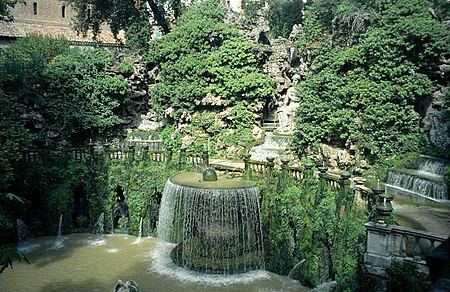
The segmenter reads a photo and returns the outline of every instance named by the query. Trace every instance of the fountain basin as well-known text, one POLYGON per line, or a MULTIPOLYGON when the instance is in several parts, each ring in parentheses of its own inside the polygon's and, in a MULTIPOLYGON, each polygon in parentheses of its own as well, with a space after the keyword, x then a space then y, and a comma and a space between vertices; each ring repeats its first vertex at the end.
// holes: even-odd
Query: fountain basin
POLYGON ((182 172, 170 178, 170 181, 175 184, 184 186, 188 187, 204 189, 228 189, 245 188, 256 187, 256 182, 247 180, 239 179, 231 179, 224 177, 218 177, 216 181, 204 181, 202 173, 186 172, 182 172))
POLYGON ((255 182, 241 179, 232 179, 221 177, 216 181, 204 181, 200 173, 185 172, 176 175, 168 180, 165 186, 161 204, 158 231, 158 236, 168 242, 178 244, 171 253, 171 260, 179 266, 204 273, 221 274, 231 274, 263 268, 263 246, 260 219, 259 196, 259 190, 255 182))

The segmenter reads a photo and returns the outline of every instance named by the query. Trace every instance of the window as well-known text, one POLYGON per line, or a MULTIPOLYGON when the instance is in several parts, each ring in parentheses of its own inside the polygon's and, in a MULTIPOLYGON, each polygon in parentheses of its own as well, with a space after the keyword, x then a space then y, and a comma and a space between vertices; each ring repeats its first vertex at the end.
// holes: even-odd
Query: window
POLYGON ((38 13, 37 8, 37 2, 33 2, 33 14, 36 15, 37 15, 37 11, 38 13))
POLYGON ((66 11, 65 10, 66 8, 64 4, 61 8, 61 17, 64 18, 65 18, 66 15, 65 14, 66 11))

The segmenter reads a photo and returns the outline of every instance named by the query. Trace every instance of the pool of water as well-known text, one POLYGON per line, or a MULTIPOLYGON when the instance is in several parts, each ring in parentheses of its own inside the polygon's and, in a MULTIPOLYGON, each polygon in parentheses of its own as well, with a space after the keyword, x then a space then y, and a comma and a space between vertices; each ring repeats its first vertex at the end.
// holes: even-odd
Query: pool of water
POLYGON ((27 256, 31 264, 14 262, 13 269, 8 268, 0 276, 0 291, 18 292, 49 291, 113 291, 119 279, 124 281, 131 280, 135 281, 141 291, 246 291, 308 291, 297 281, 262 270, 253 271, 237 275, 205 275, 179 268, 171 262, 168 255, 173 246, 156 238, 138 238, 131 236, 113 234, 104 236, 88 234, 73 234, 61 237, 48 237, 34 238, 22 245, 18 246, 18 250, 27 256))

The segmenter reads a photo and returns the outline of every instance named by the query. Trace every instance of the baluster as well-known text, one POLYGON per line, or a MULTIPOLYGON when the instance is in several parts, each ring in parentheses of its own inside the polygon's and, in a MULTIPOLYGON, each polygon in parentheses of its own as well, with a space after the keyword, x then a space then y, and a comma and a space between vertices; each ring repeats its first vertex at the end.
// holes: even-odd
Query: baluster
POLYGON ((406 235, 403 235, 402 233, 401 238, 402 241, 401 246, 402 246, 400 256, 405 257, 406 257, 406 244, 407 240, 406 235))
POLYGON ((420 237, 416 236, 415 237, 415 242, 414 255, 412 255, 416 258, 417 257, 421 257, 420 241, 420 237))

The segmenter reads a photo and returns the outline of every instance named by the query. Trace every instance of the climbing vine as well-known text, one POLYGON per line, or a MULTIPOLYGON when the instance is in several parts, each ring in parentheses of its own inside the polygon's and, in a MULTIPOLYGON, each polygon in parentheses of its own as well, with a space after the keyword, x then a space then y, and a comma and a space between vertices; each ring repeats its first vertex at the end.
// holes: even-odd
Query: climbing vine
POLYGON ((368 213, 363 207, 356 204, 353 199, 353 193, 342 180, 340 190, 334 190, 329 187, 327 181, 316 178, 310 174, 303 179, 300 185, 292 181, 288 182, 285 190, 282 194, 265 188, 263 199, 262 208, 263 229, 265 238, 266 268, 277 273, 288 275, 298 279, 303 283, 309 286, 315 286, 325 281, 336 280, 342 289, 354 289, 358 286, 356 280, 361 262, 365 244, 365 234, 364 223, 368 213))

